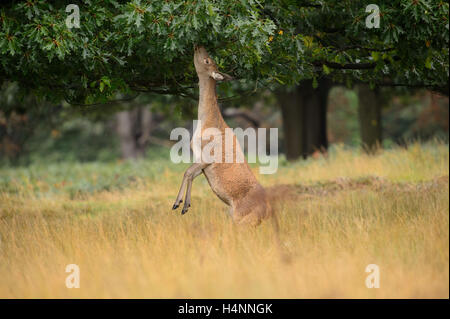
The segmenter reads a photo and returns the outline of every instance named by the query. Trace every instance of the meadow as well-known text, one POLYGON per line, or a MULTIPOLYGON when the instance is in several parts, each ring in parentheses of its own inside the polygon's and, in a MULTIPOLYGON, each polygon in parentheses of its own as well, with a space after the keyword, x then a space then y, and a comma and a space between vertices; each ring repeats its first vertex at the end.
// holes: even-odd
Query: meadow
POLYGON ((227 214, 227 208, 212 192, 203 175, 193 181, 192 206, 186 216, 171 210, 186 164, 174 165, 166 157, 133 162, 93 163, 44 163, 23 167, 0 167, 0 298, 449 298, 449 149, 447 144, 436 142, 381 151, 371 157, 359 150, 334 147, 327 156, 291 163, 282 160, 275 175, 259 175, 257 166, 252 167, 259 180, 278 201, 277 205, 282 249, 290 258, 280 258, 271 224, 266 222, 256 228, 236 227, 227 214), (67 264, 77 264, 80 268, 80 288, 67 289, 65 282, 68 275, 65 270, 67 264), (365 268, 370 264, 377 264, 380 270, 380 288, 367 289, 365 268))

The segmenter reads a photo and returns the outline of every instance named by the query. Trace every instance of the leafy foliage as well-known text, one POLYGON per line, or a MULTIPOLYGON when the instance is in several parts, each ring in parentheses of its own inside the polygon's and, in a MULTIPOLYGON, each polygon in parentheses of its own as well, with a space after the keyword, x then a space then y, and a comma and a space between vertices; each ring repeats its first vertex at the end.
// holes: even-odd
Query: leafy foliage
POLYGON ((149 92, 193 96, 192 89, 196 79, 192 61, 194 43, 204 45, 213 53, 220 68, 240 79, 256 82, 256 86, 275 84, 289 84, 326 75, 349 84, 356 80, 375 84, 427 86, 442 90, 448 82, 448 44, 449 38, 447 2, 435 0, 389 0, 377 1, 381 11, 381 25, 379 29, 368 29, 365 25, 367 1, 341 0, 326 1, 262 0, 235 0, 150 1, 138 0, 122 2, 111 0, 96 1, 90 0, 79 1, 80 15, 80 28, 69 29, 66 25, 66 1, 27 0, 23 1, 11 1, 0 10, 0 45, 1 61, 0 80, 19 81, 21 88, 32 89, 46 97, 57 99, 63 98, 73 103, 90 103, 112 99, 119 92, 133 96, 137 92, 149 92))

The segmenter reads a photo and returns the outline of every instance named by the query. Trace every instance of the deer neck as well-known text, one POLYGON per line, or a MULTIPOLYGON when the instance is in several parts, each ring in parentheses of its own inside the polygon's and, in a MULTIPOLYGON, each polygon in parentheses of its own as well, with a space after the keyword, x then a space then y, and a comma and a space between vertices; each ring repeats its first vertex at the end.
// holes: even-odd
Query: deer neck
POLYGON ((223 120, 217 101, 216 86, 216 81, 209 77, 207 78, 203 78, 199 80, 199 99, 198 116, 198 120, 200 121, 209 127, 217 127, 223 120))

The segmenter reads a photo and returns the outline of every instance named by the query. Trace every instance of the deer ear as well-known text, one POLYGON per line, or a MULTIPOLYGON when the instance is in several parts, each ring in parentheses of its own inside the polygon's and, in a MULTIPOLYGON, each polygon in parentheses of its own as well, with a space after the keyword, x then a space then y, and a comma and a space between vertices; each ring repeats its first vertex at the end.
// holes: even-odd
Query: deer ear
POLYGON ((217 81, 228 81, 233 80, 233 77, 227 74, 221 72, 215 71, 211 73, 211 75, 213 79, 215 79, 217 81))

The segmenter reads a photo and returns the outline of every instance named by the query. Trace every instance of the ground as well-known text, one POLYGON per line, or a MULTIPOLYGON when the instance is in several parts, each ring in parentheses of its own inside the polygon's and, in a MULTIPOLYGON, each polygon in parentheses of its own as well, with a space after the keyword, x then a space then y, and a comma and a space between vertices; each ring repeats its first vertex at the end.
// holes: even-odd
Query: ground
POLYGON ((227 208, 211 191, 203 175, 195 180, 192 193, 192 206, 186 216, 171 210, 186 164, 175 165, 166 160, 145 160, 134 163, 38 164, 25 168, 0 168, 0 298, 313 298, 449 298, 449 146, 437 142, 425 145, 415 144, 408 147, 382 151, 373 156, 340 147, 333 149, 328 156, 292 163, 281 162, 278 172, 273 175, 259 175, 257 165, 252 168, 260 181, 278 201, 277 207, 280 224, 281 249, 289 258, 281 258, 271 224, 267 222, 256 228, 245 228, 234 226, 227 214, 227 208), (65 268, 69 263, 80 266, 80 288, 67 289, 65 268), (366 288, 366 269, 368 264, 378 264, 380 272, 380 288, 366 288))

